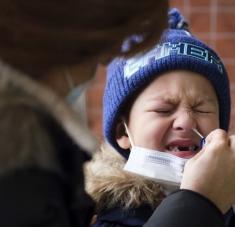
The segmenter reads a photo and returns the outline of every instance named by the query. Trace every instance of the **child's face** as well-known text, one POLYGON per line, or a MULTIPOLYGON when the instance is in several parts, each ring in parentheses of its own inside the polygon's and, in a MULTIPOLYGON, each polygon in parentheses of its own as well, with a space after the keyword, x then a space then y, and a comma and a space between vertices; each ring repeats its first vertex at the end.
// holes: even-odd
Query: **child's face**
MULTIPOLYGON (((177 156, 186 158, 194 155, 195 151, 199 151, 199 147, 200 138, 192 130, 192 128, 197 128, 200 133, 205 136, 214 129, 219 127, 219 116, 218 101, 214 89, 208 80, 199 74, 186 71, 172 71, 164 74, 157 78, 148 86, 143 90, 134 102, 130 112, 128 125, 134 144, 135 145, 166 152, 171 153, 177 156)), ((120 137, 119 145, 124 146, 124 148, 130 147, 129 139, 125 141, 129 143, 123 145, 120 137)))

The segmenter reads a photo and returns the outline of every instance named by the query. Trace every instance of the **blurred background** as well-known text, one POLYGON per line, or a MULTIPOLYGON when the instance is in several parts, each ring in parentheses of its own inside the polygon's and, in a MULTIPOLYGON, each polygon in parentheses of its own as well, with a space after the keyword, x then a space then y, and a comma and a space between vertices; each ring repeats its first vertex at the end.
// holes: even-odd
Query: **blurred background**
MULTIPOLYGON (((232 105, 232 109, 230 131, 231 133, 235 133, 235 0, 170 0, 170 7, 178 7, 189 23, 189 27, 193 34, 211 46, 220 56, 223 60, 228 71, 231 83, 232 105)), ((98 139, 102 140, 102 98, 105 81, 105 66, 99 65, 96 71, 94 80, 90 82, 89 86, 81 86, 77 87, 77 85, 80 81, 78 75, 82 75, 80 69, 75 69, 64 76, 64 81, 57 81, 53 80, 53 83, 60 88, 60 94, 68 99, 73 105, 75 109, 82 109, 81 115, 83 115, 84 123, 90 127, 98 139)), ((52 82, 45 78, 44 83, 49 84, 52 82)))

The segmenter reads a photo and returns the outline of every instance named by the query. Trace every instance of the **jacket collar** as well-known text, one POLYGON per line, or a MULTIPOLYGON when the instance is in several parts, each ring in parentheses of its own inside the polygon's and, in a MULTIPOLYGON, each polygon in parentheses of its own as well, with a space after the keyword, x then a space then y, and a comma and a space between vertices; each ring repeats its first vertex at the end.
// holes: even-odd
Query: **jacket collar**
POLYGON ((148 205, 141 205, 140 207, 136 208, 122 209, 124 208, 117 207, 100 212, 100 213, 97 218, 97 225, 105 222, 109 222, 121 224, 131 226, 143 226, 147 221, 152 214, 154 210, 148 205))

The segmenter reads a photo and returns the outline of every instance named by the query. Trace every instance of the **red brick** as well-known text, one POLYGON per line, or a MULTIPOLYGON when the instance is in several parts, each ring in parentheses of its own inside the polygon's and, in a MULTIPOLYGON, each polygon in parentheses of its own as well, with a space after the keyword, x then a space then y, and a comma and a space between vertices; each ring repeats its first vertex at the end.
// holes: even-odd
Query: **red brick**
POLYGON ((95 113, 88 112, 88 123, 89 127, 96 137, 100 140, 103 138, 102 133, 103 135, 102 130, 102 113, 98 113, 94 114, 95 113))
MULTIPOLYGON (((232 113, 233 117, 231 118, 234 118, 235 121, 235 90, 233 89, 231 89, 231 94, 232 108, 232 113)), ((235 84, 231 84, 233 87, 235 84)))
POLYGON ((234 58, 235 56, 234 52, 235 48, 235 38, 225 38, 223 39, 217 39, 216 42, 216 49, 221 57, 224 58, 234 58))
POLYGON ((234 120, 231 119, 230 124, 229 133, 230 135, 234 135, 235 133, 235 124, 234 120))
POLYGON ((94 79, 93 81, 97 83, 104 84, 106 80, 106 67, 103 65, 98 65, 97 68, 96 73, 95 71, 94 79))
POLYGON ((91 108, 91 111, 88 111, 88 120, 89 124, 94 125, 96 122, 98 118, 100 122, 101 120, 102 122, 102 112, 101 108, 100 110, 92 110, 91 108))
POLYGON ((181 0, 171 0, 169 1, 171 9, 173 7, 180 8, 178 9, 182 10, 184 6, 184 2, 181 0))
POLYGON ((230 82, 230 83, 234 83, 234 92, 235 90, 235 65, 226 64, 226 60, 225 62, 225 66, 227 70, 229 76, 230 82))
POLYGON ((220 6, 234 6, 235 4, 234 0, 218 0, 219 7, 220 6))
POLYGON ((231 92, 232 103, 234 107, 234 111, 235 109, 235 91, 234 86, 235 88, 235 83, 230 83, 231 90, 230 88, 231 92))
POLYGON ((195 7, 193 6, 200 7, 209 7, 211 5, 211 1, 209 0, 190 0, 190 3, 191 7, 195 7))
POLYGON ((215 49, 214 46, 214 40, 212 40, 212 39, 208 37, 209 38, 201 38, 199 35, 198 38, 211 48, 214 49, 215 49))
POLYGON ((232 82, 230 85, 231 85, 231 97, 232 105, 231 112, 230 127, 230 133, 231 131, 234 135, 235 133, 235 83, 232 82))
POLYGON ((89 85, 87 89, 90 91, 91 90, 99 90, 99 89, 103 90, 105 86, 105 82, 101 82, 103 83, 99 82, 101 81, 95 80, 93 81, 89 84, 89 85))
POLYGON ((102 109, 103 92, 103 90, 101 89, 95 89, 97 90, 93 89, 95 90, 89 90, 86 94, 86 98, 87 106, 88 110, 90 108, 102 109))
POLYGON ((96 124, 91 130, 92 130, 92 132, 98 140, 100 144, 103 140, 103 136, 102 127, 100 125, 96 124))
POLYGON ((191 13, 189 19, 190 22, 189 27, 193 33, 208 33, 210 30, 210 14, 208 12, 204 12, 200 13, 201 12, 194 12, 196 13, 191 13))
POLYGON ((230 124, 229 133, 231 134, 235 134, 235 105, 234 100, 233 98, 232 107, 231 115, 230 124))
POLYGON ((100 142, 103 138, 102 127, 102 108, 103 92, 105 83, 106 75, 105 77, 106 69, 104 66, 99 66, 96 71, 95 77, 87 90, 86 96, 86 100, 88 116, 88 123, 89 127, 100 142))
POLYGON ((234 111, 231 115, 230 123, 229 134, 235 134, 235 116, 234 111))
MULTIPOLYGON (((227 32, 231 33, 231 32, 235 33, 235 20, 234 22, 235 9, 234 12, 218 12, 217 17, 217 31, 220 32, 227 32)), ((235 7, 235 4, 234 5, 235 7)))

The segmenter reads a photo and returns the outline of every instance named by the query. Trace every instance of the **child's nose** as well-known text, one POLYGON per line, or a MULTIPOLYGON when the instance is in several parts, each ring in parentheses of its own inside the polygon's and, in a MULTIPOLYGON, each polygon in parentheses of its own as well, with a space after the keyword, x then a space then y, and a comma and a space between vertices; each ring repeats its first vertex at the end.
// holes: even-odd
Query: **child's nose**
POLYGON ((196 121, 192 113, 191 112, 186 110, 187 111, 182 111, 179 113, 177 115, 174 120, 173 125, 173 129, 177 130, 188 131, 192 129, 192 128, 196 128, 196 121))

